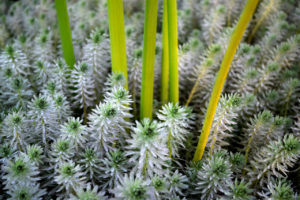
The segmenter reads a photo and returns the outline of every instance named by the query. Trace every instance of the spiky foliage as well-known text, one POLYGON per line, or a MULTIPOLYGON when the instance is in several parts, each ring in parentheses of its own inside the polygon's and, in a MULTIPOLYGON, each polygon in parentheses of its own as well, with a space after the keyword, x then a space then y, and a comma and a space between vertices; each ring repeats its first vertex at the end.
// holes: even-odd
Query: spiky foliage
POLYGON ((141 123, 136 121, 136 126, 133 131, 132 139, 127 140, 128 143, 126 155, 131 156, 129 162, 135 163, 137 159, 138 161, 134 169, 138 175, 149 176, 153 176, 153 174, 157 174, 162 175, 164 172, 163 167, 166 167, 167 165, 166 161, 168 160, 168 152, 166 144, 166 133, 160 126, 157 121, 150 121, 147 117, 141 123))
POLYGON ((13 185, 17 186, 22 187, 22 185, 30 185, 34 186, 40 178, 38 176, 39 172, 36 166, 31 162, 27 156, 16 156, 13 160, 9 160, 3 167, 3 171, 5 174, 3 177, 5 186, 4 189, 8 190, 13 189, 13 185))
POLYGON ((188 109, 184 107, 180 107, 178 103, 174 104, 175 103, 170 103, 166 105, 159 112, 157 116, 162 121, 162 125, 166 130, 164 131, 168 132, 168 144, 169 156, 172 157, 170 156, 178 157, 179 145, 184 148, 184 143, 189 130, 189 126, 191 125, 192 121, 191 117, 189 114, 188 109))
POLYGON ((26 199, 35 200, 39 200, 43 198, 46 194, 46 190, 44 189, 40 189, 39 186, 40 185, 28 183, 23 183, 25 184, 15 185, 16 184, 11 185, 9 191, 7 192, 10 197, 9 200, 22 200, 26 199))
POLYGON ((153 176, 155 177, 152 177, 151 181, 151 185, 154 189, 154 191, 153 192, 156 199, 159 199, 167 194, 168 185, 167 182, 166 178, 164 178, 157 176, 153 176))
POLYGON ((243 124, 242 127, 246 127, 244 126, 251 121, 251 118, 257 113, 261 111, 262 107, 261 103, 259 101, 255 95, 247 93, 247 94, 242 97, 242 107, 240 112, 239 113, 239 119, 241 119, 240 123, 243 124))
POLYGON ((62 126, 61 131, 62 134, 61 135, 62 138, 67 140, 71 142, 74 146, 77 151, 78 149, 78 147, 83 147, 83 146, 87 139, 87 127, 83 125, 82 124, 82 120, 72 117, 70 118, 69 118, 67 122, 62 126))
POLYGON ((94 81, 92 78, 93 73, 92 68, 91 66, 85 63, 78 63, 72 71, 71 74, 71 85, 69 85, 75 88, 76 89, 72 92, 75 94, 73 98, 74 100, 75 105, 80 105, 80 108, 84 109, 83 110, 84 115, 83 117, 86 123, 87 115, 87 108, 94 105, 95 97, 95 88, 94 81))
POLYGON ((116 141, 117 137, 122 136, 120 137, 125 137, 127 134, 125 129, 128 127, 128 121, 125 119, 130 118, 130 114, 122 109, 120 105, 113 102, 108 102, 106 103, 100 103, 92 112, 89 116, 89 123, 91 132, 91 136, 94 140, 92 144, 94 148, 103 152, 107 152, 111 149, 114 149, 113 145, 116 141))
POLYGON ((195 162, 191 161, 186 169, 186 173, 185 173, 188 179, 189 183, 189 185, 188 192, 193 193, 193 192, 197 186, 197 182, 198 180, 197 175, 198 177, 198 172, 202 167, 203 163, 204 162, 200 161, 195 162))
POLYGON ((63 163, 66 162, 74 156, 74 149, 70 141, 63 139, 58 139, 51 145, 50 158, 50 162, 51 168, 56 169, 63 163))
POLYGON ((300 116, 298 116, 296 120, 295 124, 293 128, 294 135, 298 137, 300 136, 300 116))
POLYGON ((38 88, 43 88, 44 84, 45 84, 50 80, 52 79, 54 74, 53 71, 52 65, 48 62, 43 60, 37 60, 33 66, 34 67, 35 79, 35 84, 36 84, 38 88))
POLYGON ((187 42, 187 43, 183 44, 179 50, 178 72, 179 74, 180 99, 185 102, 189 91, 186 89, 190 89, 191 85, 192 84, 189 76, 190 74, 190 70, 194 69, 194 66, 199 65, 200 58, 198 56, 199 52, 201 52, 203 47, 203 45, 200 40, 196 37, 200 34, 199 31, 196 30, 191 34, 196 35, 187 42))
MULTIPOLYGON (((271 19, 272 21, 272 23, 268 28, 267 32, 261 40, 260 43, 263 51, 266 52, 264 51, 270 52, 274 47, 278 41, 282 41, 284 36, 286 36, 288 27, 288 24, 286 20, 287 16, 284 12, 280 12, 276 18, 271 19)), ((262 55, 260 59, 265 59, 262 55)))
POLYGON ((280 10, 280 1, 274 0, 264 0, 259 6, 257 13, 254 16, 254 21, 253 23, 255 24, 252 30, 248 39, 248 41, 251 41, 258 30, 260 30, 262 26, 267 24, 271 22, 272 17, 278 13, 278 10, 280 10))
POLYGON ((227 159, 226 157, 215 155, 208 159, 204 162, 202 168, 199 170, 198 175, 198 181, 197 185, 198 185, 195 191, 201 194, 201 199, 214 199, 219 197, 221 192, 221 194, 229 194, 230 188, 232 184, 232 176, 231 165, 227 159))
MULTIPOLYGON (((226 51, 236 23, 247 0, 177 0, 179 101, 177 105, 162 101, 160 95, 168 96, 168 87, 162 87, 161 79, 170 73, 161 73, 163 22, 163 0, 158 1, 157 25, 154 63, 153 118, 157 127, 154 136, 143 136, 145 126, 139 118, 142 74, 142 57, 147 55, 142 49, 144 30, 145 2, 140 0, 124 0, 126 50, 119 57, 126 56, 128 69, 128 91, 125 85, 125 74, 112 72, 111 63, 107 0, 76 0, 66 1, 77 69, 71 70, 64 60, 54 0, 26 0, 18 1, 0 0, 0 168, 0 199, 115 199, 149 199, 153 200, 174 199, 296 199, 298 191, 299 157, 298 147, 300 131, 299 70, 299 42, 300 2, 293 0, 261 0, 243 36, 235 54, 229 53, 233 57, 213 122, 213 128, 208 131, 209 144, 204 148, 203 160, 196 162, 191 162, 216 76, 226 51), (19 177, 13 175, 12 165, 23 160, 28 171, 19 177), (80 170, 68 178, 63 176, 61 169, 66 164, 80 170), (226 169, 223 179, 212 172, 218 162, 226 169), (88 70, 79 71, 84 62, 88 70), (214 197, 205 196, 210 190, 214 197), (145 175, 142 167, 139 171, 137 166, 145 166, 145 175), (136 120, 141 126, 141 130, 137 126, 136 120), (173 158, 167 157, 170 151, 173 158)), ((171 80, 167 85, 174 86, 171 80)))
POLYGON ((65 189, 67 194, 71 193, 76 191, 76 189, 82 187, 85 183, 85 179, 84 175, 81 171, 81 168, 72 161, 68 161, 68 162, 63 163, 59 166, 58 171, 58 175, 54 178, 56 182, 60 185, 60 188, 57 190, 60 191, 64 189, 65 189))
POLYGON ((232 136, 228 133, 232 132, 233 128, 233 124, 234 126, 236 124, 235 119, 237 118, 241 103, 241 98, 237 95, 229 95, 231 96, 226 96, 220 99, 214 119, 212 126, 212 129, 208 139, 208 144, 210 148, 210 152, 212 155, 213 150, 216 149, 229 145, 227 141, 225 140, 232 136))
POLYGON ((83 187, 76 190, 76 195, 71 194, 70 196, 70 200, 103 200, 108 199, 104 196, 104 192, 99 192, 99 190, 97 186, 93 187, 92 186, 89 182, 85 188, 83 188, 83 187))
POLYGON ((167 198, 171 198, 170 197, 175 199, 179 196, 183 196, 185 191, 188 187, 188 180, 186 176, 176 170, 175 172, 169 171, 167 174, 166 178, 168 182, 168 189, 170 193, 168 194, 171 196, 166 196, 167 198))
POLYGON ((100 166, 100 175, 105 181, 103 185, 104 188, 114 188, 122 178, 122 174, 128 172, 128 165, 127 160, 128 158, 123 154, 125 153, 117 149, 109 154, 107 158, 104 158, 103 162, 100 166))
POLYGON ((299 139, 291 135, 286 135, 282 140, 278 139, 277 141, 272 142, 267 146, 261 149, 258 153, 250 163, 250 167, 247 170, 249 175, 254 183, 263 183, 266 181, 270 181, 271 176, 281 177, 287 174, 288 170, 288 167, 292 167, 299 157, 300 155, 300 144, 299 139))
POLYGON ((213 74, 217 65, 219 65, 222 53, 221 45, 219 44, 211 44, 204 54, 203 58, 200 58, 201 60, 200 64, 193 67, 193 68, 190 72, 190 78, 194 84, 192 88, 187 101, 187 105, 195 98, 196 103, 204 104, 202 103, 205 102, 208 98, 208 90, 210 90, 212 86, 213 85, 209 84, 210 80, 214 78, 213 74), (203 101, 203 95, 205 99, 203 101), (201 97, 202 98, 198 98, 196 97, 201 97))
POLYGON ((14 112, 10 114, 5 118, 5 119, 2 131, 3 135, 2 134, 2 139, 8 142, 12 147, 20 149, 18 150, 23 152, 26 144, 27 134, 26 128, 27 130, 28 126, 28 125, 24 116, 24 113, 20 112, 14 112))
POLYGON ((9 106, 15 106, 21 108, 26 108, 30 101, 30 99, 34 93, 30 87, 30 85, 28 81, 20 76, 14 76, 16 75, 11 73, 10 68, 9 68, 4 72, 7 77, 8 78, 4 78, 5 83, 2 86, 3 92, 0 97, 0 98, 3 102, 4 105, 9 106))
POLYGON ((16 49, 12 46, 11 45, 7 45, 5 49, 2 53, 0 57, 0 61, 1 65, 5 66, 9 66, 12 70, 12 72, 16 75, 20 75, 24 77, 28 76, 29 72, 29 65, 28 61, 26 57, 22 51, 16 49))
POLYGON ((34 139, 38 139, 38 142, 42 142, 45 147, 47 152, 48 145, 48 141, 49 141, 53 140, 55 135, 57 134, 56 129, 57 131, 57 122, 54 113, 53 103, 48 96, 39 95, 41 96, 36 97, 30 102, 29 107, 29 114, 28 112, 29 117, 32 121, 33 128, 33 132, 37 137, 34 139))
POLYGON ((129 90, 132 95, 133 103, 133 108, 135 116, 138 116, 139 104, 138 105, 139 102, 141 90, 142 69, 142 49, 134 49, 132 57, 132 64, 128 66, 129 87, 129 90))
POLYGON ((262 65, 261 69, 259 71, 260 76, 259 76, 257 84, 256 83, 253 91, 255 95, 256 94, 257 94, 267 90, 267 89, 271 87, 273 80, 279 77, 279 72, 281 71, 285 68, 290 67, 291 63, 295 60, 295 55, 299 52, 300 36, 298 35, 297 35, 290 38, 286 41, 285 42, 281 42, 272 52, 268 58, 269 58, 265 65, 262 65))
POLYGON ((248 135, 249 133, 247 143, 245 147, 245 162, 247 163, 249 155, 249 151, 250 152, 256 151, 259 146, 257 145, 262 143, 260 142, 263 142, 263 136, 266 131, 267 128, 271 122, 272 117, 272 113, 268 111, 262 111, 264 112, 258 114, 254 119, 252 119, 246 131, 245 131, 248 135))
POLYGON ((105 84, 107 86, 106 90, 110 90, 111 88, 118 87, 124 87, 126 82, 125 76, 120 72, 118 72, 110 74, 105 84))
POLYGON ((109 40, 105 34, 103 29, 99 29, 101 30, 96 30, 91 33, 90 38, 84 48, 84 59, 88 65, 92 67, 92 73, 93 71, 92 77, 94 81, 95 87, 97 91, 97 97, 99 97, 101 90, 100 90, 104 83, 111 63, 110 59, 110 55, 109 40))
POLYGON ((231 187, 232 192, 228 195, 228 199, 237 200, 250 200, 255 199, 254 196, 251 195, 252 191, 250 188, 250 183, 245 183, 245 181, 244 180, 240 181, 240 182, 236 179, 231 187))
POLYGON ((11 145, 8 143, 6 143, 0 146, 0 158, 1 156, 0 162, 3 164, 7 162, 9 161, 7 160, 10 160, 15 154, 16 153, 14 148, 11 148, 11 145))
POLYGON ((125 175, 120 182, 114 189, 113 192, 115 196, 115 199, 119 199, 134 200, 139 200, 146 199, 150 197, 148 185, 150 184, 140 178, 136 177, 131 173, 130 175, 125 175))
POLYGON ((66 96, 60 93, 58 93, 54 95, 53 100, 54 105, 55 109, 55 113, 58 123, 61 124, 66 121, 70 117, 72 112, 70 106, 70 104, 66 97, 66 96))
POLYGON ((206 16, 206 17, 202 26, 203 30, 204 30, 203 35, 208 44, 211 44, 214 40, 220 33, 223 27, 226 22, 226 9, 223 5, 219 5, 219 6, 212 8, 211 13, 212 11, 212 16, 206 16))
POLYGON ((230 70, 228 75, 228 79, 232 81, 227 83, 229 91, 244 94, 246 94, 251 91, 252 87, 255 87, 252 85, 255 85, 258 78, 258 71, 255 67, 259 59, 259 56, 261 51, 259 47, 257 46, 251 46, 247 44, 243 43, 242 43, 235 56, 230 70))
POLYGON ((28 145, 26 149, 26 153, 29 158, 30 161, 32 162, 37 166, 41 165, 43 162, 44 158, 43 154, 43 150, 41 146, 35 145, 28 145))
POLYGON ((82 170, 85 174, 87 178, 87 180, 93 183, 95 183, 100 173, 100 164, 99 153, 98 153, 94 150, 92 148, 86 147, 83 153, 81 153, 79 162, 82 168, 82 170))
POLYGON ((284 179, 276 179, 278 180, 273 180, 268 183, 267 187, 268 191, 263 193, 262 192, 262 197, 263 197, 267 199, 281 200, 292 199, 297 199, 297 195, 294 192, 290 182, 288 180, 284 179))
POLYGON ((236 153, 230 153, 229 157, 229 161, 231 164, 231 168, 234 173, 239 174, 241 172, 245 165, 245 159, 244 155, 238 152, 236 153))
POLYGON ((59 92, 63 92, 64 94, 68 94, 67 87, 67 76, 69 71, 68 71, 66 63, 63 60, 59 59, 54 63, 53 70, 55 74, 55 77, 53 77, 53 82, 55 83, 56 87, 56 91, 59 92))
POLYGON ((130 111, 131 109, 130 104, 131 106, 132 102, 131 96, 127 90, 125 88, 121 87, 113 87, 109 93, 108 91, 105 95, 105 102, 109 102, 118 104, 121 106, 122 110, 126 111, 130 111))
POLYGON ((290 105, 292 105, 296 103, 297 96, 297 92, 299 92, 300 84, 300 80, 295 78, 294 79, 290 79, 283 83, 282 88, 279 92, 280 94, 279 102, 282 107, 282 111, 281 111, 284 116, 286 116, 290 113, 289 109, 290 105))
POLYGON ((34 48, 34 52, 33 52, 35 57, 47 62, 50 62, 53 58, 54 57, 53 53, 52 42, 51 38, 52 34, 48 29, 45 29, 36 37, 35 42, 34 48), (42 56, 39 56, 40 55, 42 56))

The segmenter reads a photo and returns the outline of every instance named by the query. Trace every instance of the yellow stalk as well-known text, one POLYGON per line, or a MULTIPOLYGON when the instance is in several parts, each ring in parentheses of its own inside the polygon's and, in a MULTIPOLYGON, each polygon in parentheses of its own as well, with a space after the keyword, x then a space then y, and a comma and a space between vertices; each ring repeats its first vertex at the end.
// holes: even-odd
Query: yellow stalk
POLYGON ((124 21, 123 4, 123 0, 108 0, 107 2, 108 7, 109 27, 110 38, 111 48, 111 53, 112 71, 116 73, 120 72, 125 76, 126 80, 125 88, 128 89, 127 68, 126 52, 125 35, 124 21))
POLYGON ((204 152, 208 137, 210 131, 214 116, 220 96, 231 64, 239 44, 245 31, 248 24, 252 17, 257 5, 259 0, 248 0, 240 17, 238 22, 232 35, 227 49, 223 59, 221 65, 220 69, 217 75, 215 83, 209 103, 205 118, 204 124, 202 130, 198 143, 196 151, 194 155, 193 161, 197 161, 201 160, 204 152))

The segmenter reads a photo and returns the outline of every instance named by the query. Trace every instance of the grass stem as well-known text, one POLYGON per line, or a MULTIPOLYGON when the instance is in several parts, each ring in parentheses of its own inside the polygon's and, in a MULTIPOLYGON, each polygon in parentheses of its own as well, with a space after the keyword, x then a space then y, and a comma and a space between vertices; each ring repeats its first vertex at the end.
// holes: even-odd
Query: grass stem
POLYGON ((272 10, 275 3, 275 0, 270 0, 267 6, 262 15, 257 21, 249 36, 248 41, 248 43, 252 42, 253 39, 255 34, 265 19, 269 14, 272 10))
POLYGON ((216 110, 217 106, 223 87, 231 65, 233 59, 239 44, 246 29, 252 17, 257 5, 260 0, 248 0, 241 15, 233 33, 229 42, 226 52, 222 61, 220 69, 217 75, 213 90, 210 99, 205 118, 204 124, 202 130, 194 156, 193 161, 197 161, 201 160, 204 152, 208 137, 216 110))
POLYGON ((126 80, 125 88, 128 89, 127 67, 126 53, 125 32, 124 21, 123 4, 123 0, 109 0, 107 1, 108 5, 109 30, 111 47, 111 54, 112 70, 115 74, 116 73, 120 72, 125 76, 126 80))
POLYGON ((169 51, 168 32, 168 19, 167 4, 168 0, 164 0, 163 9, 163 15, 162 42, 162 54, 161 73, 161 103, 162 105, 167 103, 168 102, 169 92, 169 51))
POLYGON ((158 4, 158 0, 146 0, 145 9, 144 31, 143 46, 143 56, 142 79, 141 97, 140 106, 140 119, 147 118, 152 119, 153 99, 154 72, 155 57, 156 37, 157 22, 158 4))
POLYGON ((171 102, 176 103, 179 101, 179 89, 178 68, 178 48, 177 17, 177 9, 176 0, 167 0, 167 4, 168 12, 167 10, 168 16, 168 32, 169 52, 169 98, 171 102))
POLYGON ((75 60, 74 52, 73 48, 71 32, 70 27, 68 14, 67 9, 67 5, 66 0, 55 0, 55 3, 58 21, 59 28, 61 41, 62 45, 62 49, 64 58, 68 66, 72 69, 74 68, 75 60))

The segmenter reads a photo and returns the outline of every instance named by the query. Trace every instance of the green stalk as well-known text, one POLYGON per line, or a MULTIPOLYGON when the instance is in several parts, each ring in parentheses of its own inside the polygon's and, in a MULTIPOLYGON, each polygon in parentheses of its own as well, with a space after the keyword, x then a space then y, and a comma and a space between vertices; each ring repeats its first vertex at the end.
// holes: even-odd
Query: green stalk
POLYGON ((259 0, 248 0, 241 15, 233 33, 231 37, 230 41, 223 59, 221 65, 220 69, 217 75, 215 83, 209 103, 205 118, 204 124, 202 130, 198 143, 196 151, 194 155, 193 161, 197 161, 201 160, 207 141, 217 106, 228 72, 238 46, 247 27, 252 17, 257 5, 259 0))
POLYGON ((168 31, 169 51, 169 84, 170 84, 169 88, 170 88, 169 92, 169 97, 171 102, 176 103, 179 101, 179 90, 178 69, 178 51, 177 20, 177 11, 176 0, 167 0, 168 16, 168 31))
POLYGON ((116 73, 120 72, 125 76, 126 80, 125 88, 128 89, 127 69, 126 50, 125 35, 124 20, 123 5, 123 1, 121 0, 107 0, 108 6, 109 28, 110 37, 111 49, 111 53, 112 71, 116 73))
POLYGON ((163 15, 162 42, 162 55, 161 74, 161 101, 162 105, 167 103, 168 102, 169 92, 168 94, 169 86, 169 52, 168 33, 168 21, 167 2, 169 0, 164 0, 163 11, 163 15))
POLYGON ((68 66, 72 69, 74 68, 75 60, 74 52, 73 48, 71 32, 70 28, 69 19, 68 15, 67 8, 66 0, 55 0, 56 9, 58 21, 59 28, 61 41, 62 45, 62 49, 64 58, 68 66))
POLYGON ((143 57, 142 80, 141 98, 140 107, 140 119, 147 118, 152 119, 153 95, 154 75, 155 53, 155 49, 157 22, 158 0, 146 0, 145 9, 144 31, 143 46, 143 57))

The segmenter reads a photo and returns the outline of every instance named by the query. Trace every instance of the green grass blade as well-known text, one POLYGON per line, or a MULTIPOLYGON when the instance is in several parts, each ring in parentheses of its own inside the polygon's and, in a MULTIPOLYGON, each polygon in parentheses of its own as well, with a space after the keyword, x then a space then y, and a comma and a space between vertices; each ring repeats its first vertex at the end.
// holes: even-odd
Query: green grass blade
POLYGON ((257 5, 259 0, 248 0, 241 15, 233 33, 229 42, 226 52, 222 61, 220 69, 217 75, 215 83, 209 103, 205 118, 204 124, 202 130, 198 143, 197 148, 193 160, 197 161, 201 160, 207 142, 208 136, 210 131, 214 116, 220 96, 229 70, 230 66, 240 42, 248 24, 252 17, 257 5))
POLYGON ((177 9, 176 0, 169 0, 167 1, 168 7, 168 31, 169 51, 169 89, 169 97, 171 102, 176 103, 178 102, 179 98, 179 90, 178 69, 178 45, 177 24, 177 9))
POLYGON ((108 6, 109 28, 110 37, 111 49, 111 53, 112 71, 116 73, 120 72, 124 75, 126 79, 126 83, 125 85, 126 89, 128 89, 127 68, 126 51, 125 34, 124 21, 123 4, 123 0, 108 0, 108 6))
POLYGON ((167 1, 169 0, 164 0, 163 11, 163 21, 162 40, 162 55, 161 74, 161 103, 164 104, 168 102, 169 92, 168 93, 169 87, 169 55, 168 30, 168 26, 167 1))
POLYGON ((69 19, 68 15, 67 8, 66 0, 55 0, 56 9, 58 21, 59 28, 61 41, 62 45, 62 49, 64 58, 67 64, 71 69, 74 68, 75 60, 74 52, 73 48, 71 32, 70 28, 69 19))
POLYGON ((144 31, 143 46, 143 57, 142 80, 141 98, 140 107, 140 119, 147 118, 152 119, 153 96, 154 74, 155 54, 156 38, 157 20, 158 4, 158 0, 146 0, 145 9, 144 31))

